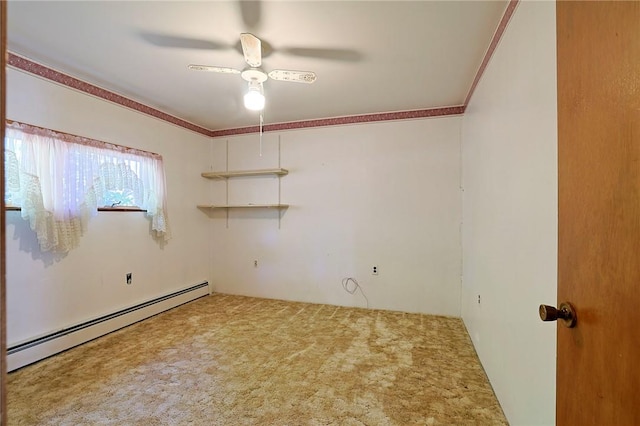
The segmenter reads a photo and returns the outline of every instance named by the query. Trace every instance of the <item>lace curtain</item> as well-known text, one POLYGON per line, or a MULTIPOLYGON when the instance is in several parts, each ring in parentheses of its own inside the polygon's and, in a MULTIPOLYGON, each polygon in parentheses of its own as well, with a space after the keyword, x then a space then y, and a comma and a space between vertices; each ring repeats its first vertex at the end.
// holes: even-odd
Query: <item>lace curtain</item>
POLYGON ((20 207, 23 219, 28 220, 31 228, 36 233, 41 250, 45 251, 66 252, 78 246, 80 237, 86 232, 89 219, 97 214, 97 207, 111 206, 107 196, 110 192, 127 190, 138 208, 146 210, 151 220, 151 228, 155 237, 165 241, 170 237, 167 219, 165 179, 162 159, 160 155, 128 148, 15 122, 8 122, 5 137, 5 176, 6 200, 9 205, 20 207))

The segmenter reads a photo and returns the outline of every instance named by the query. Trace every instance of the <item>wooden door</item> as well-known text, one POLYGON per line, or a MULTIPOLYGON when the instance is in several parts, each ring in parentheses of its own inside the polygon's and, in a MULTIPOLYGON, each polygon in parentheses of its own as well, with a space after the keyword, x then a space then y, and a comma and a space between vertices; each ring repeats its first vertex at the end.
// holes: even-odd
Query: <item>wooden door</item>
POLYGON ((557 425, 608 425, 625 426, 640 425, 640 1, 624 2, 557 2, 559 213, 558 281, 558 302, 568 301, 575 307, 578 321, 574 329, 558 324, 557 391, 557 425))

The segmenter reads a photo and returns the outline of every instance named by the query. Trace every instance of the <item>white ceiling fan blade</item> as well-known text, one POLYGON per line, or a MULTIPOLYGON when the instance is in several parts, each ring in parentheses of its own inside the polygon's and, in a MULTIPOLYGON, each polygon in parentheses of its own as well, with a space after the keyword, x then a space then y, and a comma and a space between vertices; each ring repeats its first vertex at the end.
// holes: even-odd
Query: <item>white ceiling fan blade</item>
POLYGON ((204 71, 221 73, 234 74, 240 74, 240 70, 234 69, 235 68, 201 65, 191 64, 187 66, 189 69, 199 71, 204 71))
POLYGON ((262 51, 261 50, 261 43, 260 39, 249 33, 243 33, 240 35, 240 39, 245 59, 245 60, 250 67, 256 68, 261 66, 262 51))
POLYGON ((306 71, 280 70, 273 70, 267 75, 271 78, 275 80, 285 81, 289 81, 310 84, 316 81, 316 74, 312 72, 306 71))

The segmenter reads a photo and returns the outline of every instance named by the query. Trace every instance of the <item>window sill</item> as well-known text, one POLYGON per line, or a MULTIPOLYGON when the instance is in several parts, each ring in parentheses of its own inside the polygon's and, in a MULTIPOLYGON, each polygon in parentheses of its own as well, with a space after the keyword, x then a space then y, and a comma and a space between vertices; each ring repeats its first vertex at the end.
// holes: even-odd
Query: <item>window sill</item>
MULTIPOLYGON (((148 211, 144 209, 140 209, 136 207, 100 207, 96 210, 101 211, 106 211, 111 212, 115 211, 124 212, 146 212, 148 211)), ((5 210, 8 211, 21 211, 21 207, 13 206, 5 206, 5 210)))
POLYGON ((98 207, 97 211, 103 211, 116 212, 114 211, 123 212, 147 212, 147 210, 131 206, 133 207, 98 207))

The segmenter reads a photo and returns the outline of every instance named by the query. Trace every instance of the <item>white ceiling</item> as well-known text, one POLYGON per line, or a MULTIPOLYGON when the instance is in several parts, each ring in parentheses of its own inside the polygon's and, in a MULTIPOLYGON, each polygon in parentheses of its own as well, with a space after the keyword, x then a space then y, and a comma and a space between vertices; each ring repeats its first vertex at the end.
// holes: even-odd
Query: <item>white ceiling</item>
POLYGON ((187 70, 187 64, 206 64, 243 69, 246 65, 238 45, 240 32, 251 32, 272 48, 263 58, 263 69, 290 69, 316 72, 318 81, 311 85, 270 80, 265 83, 266 106, 265 123, 275 123, 382 112, 388 112, 462 105, 506 7, 507 1, 201 1, 197 2, 179 1, 10 1, 8 5, 8 49, 12 52, 198 125, 214 130, 257 125, 257 114, 246 110, 241 102, 247 84, 237 75, 227 75, 187 70))

